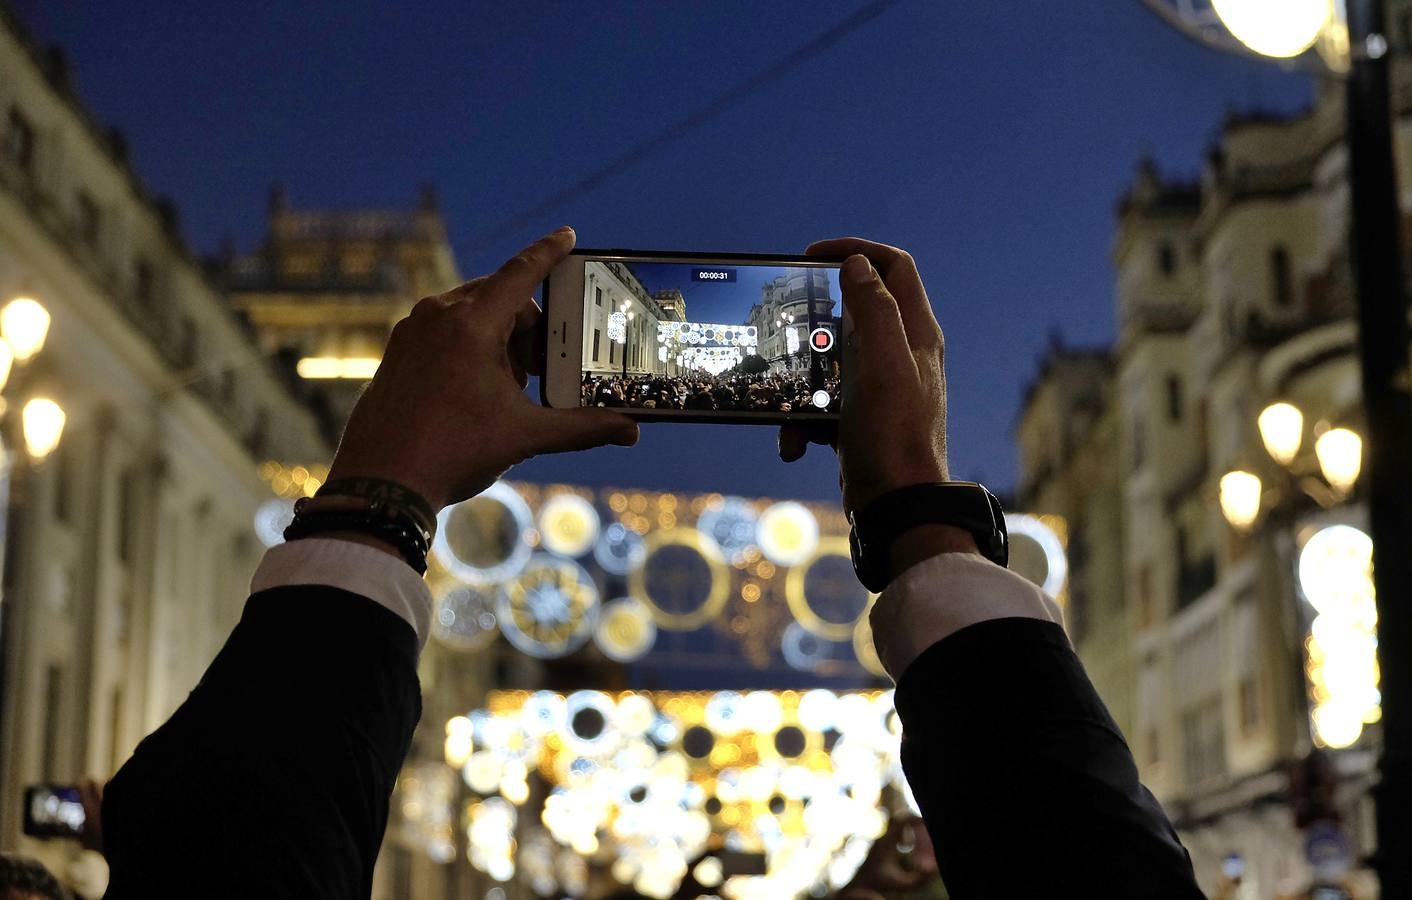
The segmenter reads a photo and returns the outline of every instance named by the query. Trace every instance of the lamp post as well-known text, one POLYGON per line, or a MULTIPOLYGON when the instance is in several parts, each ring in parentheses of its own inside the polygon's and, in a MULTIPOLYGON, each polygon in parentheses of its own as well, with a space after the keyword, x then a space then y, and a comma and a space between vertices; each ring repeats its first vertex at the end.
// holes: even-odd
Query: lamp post
POLYGON ((1412 830, 1412 606, 1412 480, 1405 469, 1412 456, 1412 378, 1409 368, 1409 332, 1400 243, 1401 225, 1391 120, 1389 43, 1384 0, 1346 0, 1346 21, 1340 21, 1332 0, 1212 0, 1208 11, 1189 0, 1142 0, 1143 4, 1203 43, 1265 56, 1302 59, 1319 65, 1306 51, 1313 47, 1324 71, 1346 78, 1347 151, 1351 201, 1350 245, 1358 323, 1363 402, 1367 421, 1366 464, 1362 468, 1370 529, 1379 632, 1377 651, 1382 681, 1383 741, 1376 809, 1379 872, 1384 897, 1412 896, 1412 857, 1393 852, 1412 830), (1222 37, 1221 27, 1239 44, 1222 37))
MULTIPOLYGON (((17 416, 10 415, 11 397, 18 401, 25 396, 24 376, 27 368, 44 348, 51 322, 50 314, 41 303, 30 297, 21 296, 12 299, 0 308, 0 762, 9 759, 11 724, 7 721, 9 712, 8 683, 13 676, 10 649, 15 628, 15 602, 7 589, 6 552, 12 542, 9 527, 17 499, 21 496, 28 462, 40 462, 57 449, 67 417, 61 406, 51 398, 40 395, 25 398, 17 416), (25 445, 23 454, 11 449, 19 443, 25 445)), ((9 781, 8 766, 0 765, 0 791, 9 781)), ((0 796, 5 803, 15 802, 13 797, 0 796)))

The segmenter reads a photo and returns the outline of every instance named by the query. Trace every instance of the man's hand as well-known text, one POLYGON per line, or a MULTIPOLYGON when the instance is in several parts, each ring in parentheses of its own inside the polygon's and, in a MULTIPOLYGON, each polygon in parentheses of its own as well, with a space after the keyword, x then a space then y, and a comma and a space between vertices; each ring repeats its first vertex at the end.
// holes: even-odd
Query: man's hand
MULTIPOLYGON (((821 256, 847 256, 840 275, 842 298, 853 325, 844 336, 842 418, 835 434, 824 433, 816 427, 786 425, 779 435, 779 453, 787 463, 803 457, 809 441, 832 443, 838 451, 845 512, 856 511, 890 490, 914 484, 949 480, 946 438, 947 405, 943 337, 912 257, 901 249, 855 237, 814 242, 805 252, 821 256)), ((891 549, 889 567, 895 575, 928 556, 950 551, 977 552, 970 534, 946 525, 918 527, 900 536, 891 549)))
POLYGON ((534 404, 523 392, 529 375, 542 373, 542 348, 535 348, 534 334, 541 313, 531 296, 547 274, 574 247, 575 233, 567 226, 535 242, 488 277, 478 278, 439 296, 424 298, 394 329, 376 375, 352 412, 330 472, 330 479, 358 476, 387 478, 421 494, 437 509, 482 492, 511 466, 541 453, 587 449, 607 444, 630 446, 638 439, 638 426, 631 418, 603 409, 551 409, 534 404))

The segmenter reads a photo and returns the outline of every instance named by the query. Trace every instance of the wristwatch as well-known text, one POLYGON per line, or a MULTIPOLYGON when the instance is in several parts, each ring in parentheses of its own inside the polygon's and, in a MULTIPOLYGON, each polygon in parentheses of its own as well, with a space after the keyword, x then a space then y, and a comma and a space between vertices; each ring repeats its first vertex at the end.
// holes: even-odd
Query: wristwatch
POLYGON ((942 524, 960 528, 972 534, 982 556, 1003 567, 1008 565, 1008 539, 1003 510, 998 499, 982 485, 972 482, 917 483, 890 491, 851 514, 850 549, 855 572, 861 583, 872 592, 881 592, 888 584, 888 556, 892 543, 904 532, 921 525, 942 524))

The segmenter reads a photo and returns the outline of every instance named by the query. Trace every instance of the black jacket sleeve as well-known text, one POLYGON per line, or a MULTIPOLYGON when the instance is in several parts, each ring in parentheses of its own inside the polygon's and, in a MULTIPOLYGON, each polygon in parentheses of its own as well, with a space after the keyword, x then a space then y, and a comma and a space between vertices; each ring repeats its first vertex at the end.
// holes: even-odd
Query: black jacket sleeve
POLYGON ((904 672, 894 698, 903 726, 902 762, 931 836, 943 879, 952 898, 1092 897, 1096 898, 1200 898, 1189 857, 1155 798, 1140 783, 1132 755, 1059 626, 1036 619, 1008 618, 979 623, 956 632, 929 648, 904 672))
POLYGON ((239 624, 190 696, 166 723, 145 739, 105 789, 103 808, 105 851, 111 871, 108 898, 222 897, 257 898, 357 898, 371 895, 373 866, 387 822, 390 796, 421 711, 416 638, 409 624, 369 599, 332 588, 303 586, 273 589, 250 597, 239 624))

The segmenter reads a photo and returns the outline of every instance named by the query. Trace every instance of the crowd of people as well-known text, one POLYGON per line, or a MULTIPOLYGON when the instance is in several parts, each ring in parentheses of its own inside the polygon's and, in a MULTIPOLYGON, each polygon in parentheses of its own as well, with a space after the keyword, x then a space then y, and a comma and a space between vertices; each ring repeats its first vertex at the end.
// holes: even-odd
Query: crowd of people
POLYGON ((826 409, 814 405, 813 395, 820 388, 812 386, 807 373, 752 373, 728 372, 715 376, 702 372, 676 376, 654 374, 632 375, 585 375, 581 386, 583 405, 592 407, 707 411, 783 412, 839 412, 838 379, 826 379, 820 387, 829 393, 830 401, 826 409))

